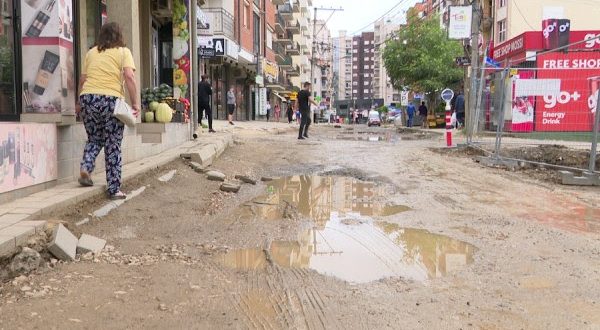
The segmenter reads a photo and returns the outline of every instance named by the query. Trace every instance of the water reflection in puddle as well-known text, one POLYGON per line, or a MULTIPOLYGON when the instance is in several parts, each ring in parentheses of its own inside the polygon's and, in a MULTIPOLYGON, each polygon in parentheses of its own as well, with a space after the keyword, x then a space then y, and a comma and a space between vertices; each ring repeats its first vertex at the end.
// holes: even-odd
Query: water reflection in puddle
POLYGON ((476 249, 470 244, 422 230, 403 228, 385 222, 375 223, 370 220, 361 219, 357 222, 347 221, 352 215, 343 218, 337 213, 332 213, 331 219, 323 227, 315 227, 300 234, 297 241, 273 241, 270 247, 264 250, 258 248, 238 250, 219 256, 219 260, 228 267, 245 270, 265 269, 270 261, 282 267, 291 268, 312 269, 324 275, 332 276, 353 283, 365 283, 389 277, 400 277, 416 281, 422 281, 443 276, 473 262, 473 254, 476 249))
POLYGON ((281 204, 293 205, 299 213, 313 221, 313 227, 301 233, 295 241, 273 241, 267 249, 254 248, 234 251, 218 257, 223 264, 233 268, 247 270, 265 269, 270 261, 282 267, 312 269, 320 273, 355 283, 364 283, 388 277, 399 277, 420 281, 442 276, 472 262, 475 249, 472 245, 422 230, 402 228, 392 224, 374 221, 372 216, 387 216, 411 210, 407 206, 389 204, 386 197, 392 193, 388 186, 346 177, 295 176, 275 180, 268 183, 266 194, 255 199, 252 204, 253 215, 260 219, 277 220, 282 219, 281 204))
POLYGON ((391 186, 373 182, 367 182, 349 177, 328 177, 301 175, 303 176, 282 177, 267 183, 266 194, 253 199, 254 210, 258 218, 276 220, 281 219, 280 205, 285 204, 292 205, 301 214, 318 224, 323 224, 330 219, 331 212, 346 213, 350 212, 357 213, 362 216, 389 216, 410 210, 408 206, 392 204, 387 198, 396 192, 391 186))

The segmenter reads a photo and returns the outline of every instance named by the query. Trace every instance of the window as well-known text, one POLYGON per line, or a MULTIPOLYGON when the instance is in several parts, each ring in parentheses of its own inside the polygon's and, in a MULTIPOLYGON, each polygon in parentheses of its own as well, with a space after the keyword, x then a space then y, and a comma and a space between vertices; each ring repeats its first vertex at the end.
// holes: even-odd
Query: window
POLYGON ((353 90, 353 93, 356 94, 358 93, 358 90, 354 89, 356 90, 353 90))
POLYGON ((507 4, 507 0, 498 0, 499 9, 500 8, 505 7, 507 4))
POLYGON ((369 93, 369 89, 364 89, 364 93, 369 93))
POLYGON ((266 42, 267 46, 269 49, 273 49, 273 31, 270 30, 272 29, 267 29, 266 38, 266 42))
POLYGON ((353 69, 356 70, 358 69, 358 66, 357 65, 353 65, 353 69))
POLYGON ((358 41, 354 41, 353 44, 354 45, 358 45, 358 41))
POLYGON ((506 19, 505 19, 498 22, 498 42, 500 43, 506 41, 507 33, 506 29, 507 29, 506 19))
POLYGON ((352 84, 354 85, 352 86, 358 86, 358 82, 356 81, 355 80, 352 84))
POLYGON ((366 80, 364 83, 364 86, 368 86, 369 84, 368 80, 367 82, 366 80))
POLYGON ((364 43, 364 45, 369 45, 369 41, 367 40, 365 40, 364 43))

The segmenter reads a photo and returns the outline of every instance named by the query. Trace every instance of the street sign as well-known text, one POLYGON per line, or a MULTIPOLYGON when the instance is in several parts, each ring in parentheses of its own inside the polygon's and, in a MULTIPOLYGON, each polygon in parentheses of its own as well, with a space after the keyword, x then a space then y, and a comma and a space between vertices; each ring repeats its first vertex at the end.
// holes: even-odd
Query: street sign
POLYGON ((450 102, 454 96, 454 92, 450 89, 446 88, 448 89, 444 89, 441 93, 441 98, 446 102, 450 102))
POLYGON ((215 54, 215 56, 225 56, 225 39, 223 38, 214 38, 213 41, 213 47, 215 54))
POLYGON ((409 92, 405 91, 402 91, 401 94, 401 106, 408 106, 409 102, 409 92))
POLYGON ((462 57, 456 57, 455 59, 455 63, 459 66, 469 66, 471 65, 469 57, 464 56, 462 57))
POLYGON ((200 48, 199 50, 199 54, 201 58, 211 58, 215 57, 215 52, 214 48, 200 48))

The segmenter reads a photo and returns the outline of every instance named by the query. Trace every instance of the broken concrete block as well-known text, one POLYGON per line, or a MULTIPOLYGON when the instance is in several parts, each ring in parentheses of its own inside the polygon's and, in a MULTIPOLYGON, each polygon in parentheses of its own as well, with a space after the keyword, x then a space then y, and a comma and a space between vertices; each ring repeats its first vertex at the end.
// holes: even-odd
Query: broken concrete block
POLYGON ((188 159, 188 160, 192 158, 192 154, 190 153, 183 153, 179 155, 181 156, 180 157, 184 159, 188 159))
POLYGON ((106 240, 102 239, 86 234, 82 234, 77 244, 76 252, 79 254, 84 254, 90 252, 94 253, 98 253, 102 251, 106 244, 106 240))
POLYGON ((273 178, 269 177, 263 177, 265 176, 261 177, 261 181, 265 182, 272 181, 273 181, 273 178))
POLYGON ((241 186, 239 184, 231 183, 224 183, 220 185, 220 190, 227 192, 231 192, 236 193, 240 190, 241 186))
POLYGON ((226 176, 222 173, 217 171, 211 170, 213 171, 209 171, 205 174, 207 175, 207 179, 213 181, 225 181, 226 176))
POLYGON ((206 173, 207 171, 206 166, 199 164, 201 163, 193 162, 194 161, 190 162, 190 166, 195 172, 200 173, 206 173))
POLYGON ((48 250, 56 257, 61 260, 66 261, 71 261, 75 259, 78 240, 68 229, 61 224, 59 224, 54 230, 51 241, 49 245, 48 250))
POLYGON ((235 179, 237 179, 245 183, 252 184, 252 185, 256 185, 257 181, 247 176, 241 175, 235 175, 235 179))

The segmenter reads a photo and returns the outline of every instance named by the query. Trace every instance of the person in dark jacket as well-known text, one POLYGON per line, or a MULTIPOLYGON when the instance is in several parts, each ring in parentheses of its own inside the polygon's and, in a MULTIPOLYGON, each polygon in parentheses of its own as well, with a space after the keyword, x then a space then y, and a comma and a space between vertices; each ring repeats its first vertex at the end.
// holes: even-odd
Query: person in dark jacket
POLYGON ((419 115, 422 121, 422 128, 428 128, 427 118, 428 112, 428 110, 425 104, 425 102, 422 102, 418 109, 419 115))
POLYGON ((198 102, 199 106, 198 111, 198 121, 201 126, 202 124, 202 118, 205 114, 208 119, 209 132, 214 134, 212 123, 213 123, 211 106, 210 105, 210 101, 212 94, 212 88, 208 80, 208 75, 202 75, 201 80, 198 87, 198 102))
POLYGON ((462 91, 459 91, 453 100, 452 105, 453 106, 453 110, 456 114, 457 122, 458 127, 463 127, 465 123, 465 100, 462 91))

